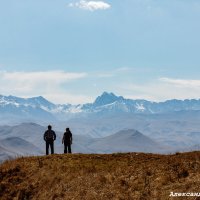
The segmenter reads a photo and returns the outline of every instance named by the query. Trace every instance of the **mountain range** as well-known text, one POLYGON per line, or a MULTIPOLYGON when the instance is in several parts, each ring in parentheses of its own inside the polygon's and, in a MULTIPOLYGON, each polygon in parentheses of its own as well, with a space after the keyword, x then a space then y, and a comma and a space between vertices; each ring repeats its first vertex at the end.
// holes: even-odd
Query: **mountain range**
POLYGON ((163 102, 155 102, 144 100, 137 100, 127 99, 121 96, 117 96, 112 93, 104 92, 103 94, 97 97, 93 103, 80 104, 76 105, 66 104, 55 104, 47 100, 41 96, 37 97, 29 98, 21 98, 13 96, 6 96, 0 95, 0 111, 1 115, 5 115, 10 116, 18 115, 18 117, 25 118, 29 117, 34 119, 39 117, 45 119, 54 119, 67 118, 71 118, 78 115, 85 114, 91 114, 124 113, 147 114, 154 114, 167 113, 181 111, 193 111, 200 110, 200 100, 193 99, 179 100, 174 99, 163 102))
MULTIPOLYGON (((136 130, 144 136, 143 141, 147 137, 160 147, 163 146, 165 152, 169 152, 178 150, 185 151, 185 150, 198 149, 200 145, 200 100, 170 100, 163 102, 153 102, 145 100, 136 100, 126 99, 121 96, 116 96, 115 94, 105 92, 96 98, 94 102, 81 105, 62 104, 54 104, 42 97, 22 98, 11 96, 0 96, 0 140, 14 137, 18 137, 34 145, 37 144, 37 148, 41 147, 44 143, 41 136, 49 123, 58 133, 57 143, 56 147, 58 152, 62 152, 63 148, 60 144, 62 134, 66 127, 70 127, 71 130, 78 143, 74 143, 74 148, 79 152, 97 152, 106 153, 110 152, 121 151, 118 147, 116 150, 113 146, 109 151, 109 144, 115 145, 114 141, 119 138, 119 142, 125 138, 133 139, 133 135, 124 134, 122 138, 120 134, 115 135, 116 133, 126 130, 136 130), (111 138, 114 134, 116 139, 111 138), (105 141, 109 141, 108 145, 105 141)), ((122 151, 126 151, 131 150, 135 151, 138 149, 145 151, 143 147, 130 148, 125 142, 119 147, 123 146, 122 151)), ((0 145, 1 153, 6 148, 0 145)), ((133 147, 138 146, 133 142, 133 147)), ((153 152, 153 148, 149 149, 153 152)))
POLYGON ((176 131, 183 132, 181 124, 184 124, 190 132, 198 132, 200 128, 198 121, 200 118, 200 100, 190 99, 192 100, 170 100, 163 102, 153 102, 145 100, 136 100, 126 99, 121 96, 117 96, 112 93, 104 92, 103 94, 97 97, 93 103, 75 105, 67 104, 55 104, 40 96, 31 98, 21 98, 13 96, 4 96, 0 95, 0 125, 14 125, 26 122, 33 122, 42 125, 53 124, 55 128, 62 131, 67 126, 71 126, 78 134, 91 135, 95 137, 100 137, 110 135, 125 128, 137 129, 144 133, 148 134, 150 133, 154 134, 165 127, 162 131, 165 132, 168 130, 172 131, 178 128, 176 131), (169 123, 169 127, 165 126, 169 123))

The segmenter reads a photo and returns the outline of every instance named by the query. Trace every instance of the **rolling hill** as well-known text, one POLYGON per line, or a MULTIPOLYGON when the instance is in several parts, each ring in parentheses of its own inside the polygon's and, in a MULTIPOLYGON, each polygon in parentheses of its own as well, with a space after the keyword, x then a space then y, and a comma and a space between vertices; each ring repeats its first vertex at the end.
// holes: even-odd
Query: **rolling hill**
MULTIPOLYGON (((135 152, 168 153, 174 150, 160 143, 155 141, 149 137, 133 129, 124 129, 112 135, 106 137, 98 138, 93 138, 87 135, 79 135, 73 134, 73 140, 72 151, 75 153, 107 153, 130 152, 135 152)), ((18 155, 38 155, 45 153, 45 143, 43 139, 43 135, 46 128, 34 123, 24 123, 19 125, 13 126, 0 126, 0 146, 5 149, 9 152, 15 152, 10 154, 4 152, 0 158, 0 161, 2 161, 6 158, 16 157, 18 155), (10 156, 4 156, 8 154, 10 156)), ((63 134, 62 132, 56 131, 57 138, 55 142, 55 153, 63 153, 63 144, 61 143, 63 134)))
POLYGON ((4 161, 5 160, 12 159, 20 156, 37 155, 41 155, 44 153, 40 149, 31 143, 21 138, 17 137, 8 137, 8 138, 0 140, 0 163, 4 161))
MULTIPOLYGON (((102 200, 107 199, 114 200, 118 199, 129 200, 151 200, 155 199, 170 200, 175 198, 169 194, 182 193, 199 193, 200 187, 200 152, 191 152, 182 154, 178 153, 174 155, 162 155, 138 153, 120 154, 111 154, 101 155, 95 154, 91 155, 85 154, 60 155, 33 157, 25 157, 3 163, 0 167, 0 192, 1 200, 26 199, 39 200, 55 199, 69 200, 73 199, 80 200, 102 200)), ((196 197, 181 196, 180 200, 193 199, 200 199, 196 197)))
POLYGON ((146 152, 150 153, 155 152, 163 152, 168 150, 164 148, 163 148, 161 144, 157 143, 150 138, 144 135, 138 131, 131 129, 127 129, 129 130, 123 130, 116 133, 112 135, 94 140, 91 144, 88 145, 88 148, 93 150, 94 152, 101 153, 107 153, 126 152, 146 152))

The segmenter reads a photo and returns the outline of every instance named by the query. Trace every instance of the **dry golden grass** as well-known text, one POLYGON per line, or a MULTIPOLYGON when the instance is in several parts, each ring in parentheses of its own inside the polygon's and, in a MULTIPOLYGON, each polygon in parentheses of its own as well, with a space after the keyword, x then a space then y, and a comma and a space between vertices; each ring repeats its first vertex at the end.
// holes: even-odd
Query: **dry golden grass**
POLYGON ((48 156, 20 158, 12 161, 7 161, 0 166, 0 200, 26 200, 30 199, 37 200, 60 200, 64 199, 77 200, 108 200, 112 199, 117 200, 144 200, 187 199, 199 199, 194 197, 169 197, 170 192, 200 192, 200 152, 193 152, 189 153, 178 153, 174 155, 162 155, 137 153, 102 155, 86 155, 82 154, 62 155, 52 155, 48 156))

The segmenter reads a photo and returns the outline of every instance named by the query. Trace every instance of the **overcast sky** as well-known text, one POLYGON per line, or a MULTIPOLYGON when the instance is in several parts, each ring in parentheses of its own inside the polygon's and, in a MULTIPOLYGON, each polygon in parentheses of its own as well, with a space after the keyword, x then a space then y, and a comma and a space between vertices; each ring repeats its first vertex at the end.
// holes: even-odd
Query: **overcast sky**
POLYGON ((75 0, 0 0, 0 94, 7 95, 14 95, 23 97, 42 96, 56 103, 79 103, 90 102, 104 91, 113 92, 128 98, 161 101, 174 98, 180 99, 191 98, 200 98, 200 0, 107 0, 103 1, 75 0))

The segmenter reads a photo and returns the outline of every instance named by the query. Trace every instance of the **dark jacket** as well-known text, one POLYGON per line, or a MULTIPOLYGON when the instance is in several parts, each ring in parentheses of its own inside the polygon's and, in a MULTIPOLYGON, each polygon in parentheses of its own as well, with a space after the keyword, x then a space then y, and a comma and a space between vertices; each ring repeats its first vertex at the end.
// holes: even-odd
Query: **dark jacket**
POLYGON ((47 130, 44 134, 44 140, 47 141, 52 141, 56 140, 56 135, 54 131, 52 130, 47 130))
POLYGON ((72 143, 72 134, 70 130, 69 130, 65 132, 63 136, 62 143, 71 145, 72 143))

